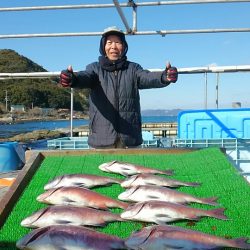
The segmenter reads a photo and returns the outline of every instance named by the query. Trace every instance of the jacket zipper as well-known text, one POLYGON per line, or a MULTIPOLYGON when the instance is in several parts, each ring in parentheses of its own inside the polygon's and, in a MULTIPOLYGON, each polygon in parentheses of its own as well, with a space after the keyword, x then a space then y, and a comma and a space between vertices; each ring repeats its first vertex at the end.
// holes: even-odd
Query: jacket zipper
MULTIPOLYGON (((116 118, 117 125, 116 123, 117 127, 118 132, 119 131, 119 89, 118 76, 118 71, 116 71, 118 70, 114 71, 115 81, 115 95, 116 101, 115 99, 115 104, 117 112, 117 120, 116 118)), ((119 137, 120 139, 120 136, 119 132, 117 134, 118 139, 119 137)))

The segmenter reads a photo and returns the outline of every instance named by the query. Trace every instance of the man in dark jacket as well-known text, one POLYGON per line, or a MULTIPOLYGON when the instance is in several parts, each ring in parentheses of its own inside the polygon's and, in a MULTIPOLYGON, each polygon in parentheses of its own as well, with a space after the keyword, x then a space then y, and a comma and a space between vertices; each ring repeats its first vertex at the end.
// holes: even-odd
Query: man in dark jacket
POLYGON ((82 88, 90 88, 89 107, 89 113, 90 117, 88 142, 91 147, 96 148, 117 148, 134 147, 138 146, 142 143, 141 122, 141 117, 139 89, 160 88, 167 86, 172 82, 176 82, 178 75, 177 69, 168 64, 165 71, 161 72, 152 72, 145 70, 138 64, 127 60, 126 54, 128 50, 128 45, 126 41, 124 33, 115 27, 112 27, 105 30, 100 41, 100 46, 99 50, 101 55, 98 62, 90 63, 84 71, 74 72, 71 66, 61 72, 60 77, 60 82, 63 87, 82 88))

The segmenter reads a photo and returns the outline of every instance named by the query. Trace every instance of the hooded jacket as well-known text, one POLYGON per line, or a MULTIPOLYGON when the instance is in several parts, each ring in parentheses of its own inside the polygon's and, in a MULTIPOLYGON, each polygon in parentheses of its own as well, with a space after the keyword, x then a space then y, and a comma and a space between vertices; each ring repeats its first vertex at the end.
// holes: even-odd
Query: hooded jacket
POLYGON ((76 73, 72 85, 73 88, 90 88, 89 105, 89 135, 88 142, 91 147, 106 147, 114 145, 115 141, 120 138, 125 146, 139 146, 142 142, 141 125, 141 115, 139 89, 159 88, 167 86, 169 82, 164 80, 164 72, 152 72, 145 70, 138 64, 133 62, 127 61, 126 54, 128 48, 125 39, 125 35, 122 39, 125 53, 123 53, 122 57, 114 63, 109 61, 105 56, 104 47, 107 35, 102 36, 100 43, 100 54, 99 61, 89 64, 84 71, 80 71, 76 73))

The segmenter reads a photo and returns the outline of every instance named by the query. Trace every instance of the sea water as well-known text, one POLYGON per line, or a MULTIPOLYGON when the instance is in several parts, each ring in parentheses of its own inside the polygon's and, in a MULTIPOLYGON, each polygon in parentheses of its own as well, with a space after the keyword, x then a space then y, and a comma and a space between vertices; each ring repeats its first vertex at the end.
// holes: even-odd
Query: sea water
MULTIPOLYGON (((71 125, 71 121, 69 120, 59 120, 45 121, 40 120, 38 121, 29 121, 21 122, 10 124, 4 124, 0 125, 0 138, 2 139, 11 137, 19 134, 31 132, 37 130, 55 130, 63 128, 69 128, 70 130, 71 125)), ((177 122, 177 117, 175 116, 143 116, 142 118, 142 122, 145 123, 158 123, 173 122, 177 122)), ((75 128, 81 126, 87 125, 89 124, 89 120, 85 119, 74 119, 73 122, 73 128, 75 128)), ((28 145, 28 147, 35 148, 42 148, 46 147, 47 141, 48 140, 39 140, 41 141, 34 142, 30 145, 28 145)), ((164 138, 164 142, 166 143, 170 142, 168 138, 164 138)))

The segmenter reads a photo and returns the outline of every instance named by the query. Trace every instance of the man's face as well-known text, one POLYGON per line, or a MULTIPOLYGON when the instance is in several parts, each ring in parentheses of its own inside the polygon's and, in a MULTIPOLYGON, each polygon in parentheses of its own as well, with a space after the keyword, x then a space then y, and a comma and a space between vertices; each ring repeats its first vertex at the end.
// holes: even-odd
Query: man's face
POLYGON ((107 56, 109 60, 114 61, 119 59, 120 58, 123 51, 123 45, 121 40, 119 36, 113 35, 109 35, 107 38, 105 46, 105 50, 106 56, 107 56))

